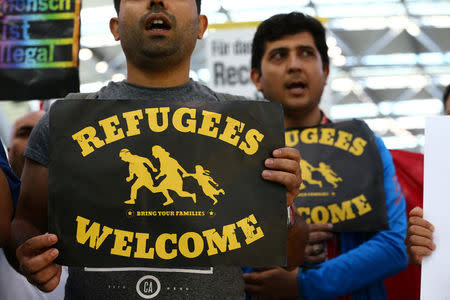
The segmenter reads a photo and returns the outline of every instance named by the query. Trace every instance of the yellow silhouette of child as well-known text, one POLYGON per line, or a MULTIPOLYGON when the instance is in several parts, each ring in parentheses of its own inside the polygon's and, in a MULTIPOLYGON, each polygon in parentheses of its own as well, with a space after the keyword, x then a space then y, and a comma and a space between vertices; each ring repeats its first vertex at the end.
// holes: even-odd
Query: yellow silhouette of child
POLYGON ((129 163, 129 175, 126 179, 127 182, 130 182, 136 175, 137 179, 132 186, 130 194, 130 199, 123 203, 130 204, 134 204, 137 196, 137 191, 143 186, 147 187, 152 193, 155 193, 155 188, 153 185, 153 180, 150 173, 145 165, 149 167, 155 172, 157 171, 152 164, 149 159, 132 154, 128 149, 122 149, 119 154, 120 158, 124 161, 129 163))
POLYGON ((328 182, 333 185, 334 189, 338 187, 337 182, 341 182, 343 181, 342 178, 338 176, 338 174, 333 171, 330 166, 322 162, 320 163, 319 164, 319 168, 316 170, 319 171, 326 180, 328 182))
POLYGON ((170 153, 160 146, 157 145, 152 148, 152 155, 160 160, 160 173, 156 176, 155 181, 162 177, 166 176, 156 188, 156 192, 161 192, 165 197, 167 201, 162 205, 166 206, 174 202, 170 196, 168 191, 170 190, 175 192, 181 197, 191 197, 194 203, 196 203, 196 194, 187 192, 183 190, 183 181, 182 177, 179 172, 180 170, 182 175, 188 174, 174 158, 170 157, 170 153))
POLYGON ((206 196, 210 197, 213 201, 213 205, 218 204, 218 200, 214 197, 222 194, 225 195, 225 193, 223 189, 217 190, 216 187, 220 187, 219 186, 210 175, 210 171, 208 170, 204 170, 204 168, 200 165, 196 165, 195 169, 197 173, 183 175, 183 177, 188 177, 188 176, 192 177, 196 180, 206 196))

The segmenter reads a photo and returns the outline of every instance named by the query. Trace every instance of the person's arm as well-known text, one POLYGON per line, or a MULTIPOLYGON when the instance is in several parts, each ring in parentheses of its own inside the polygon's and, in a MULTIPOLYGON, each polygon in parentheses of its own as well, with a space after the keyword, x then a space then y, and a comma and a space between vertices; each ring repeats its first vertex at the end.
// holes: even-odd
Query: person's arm
POLYGON ((420 207, 416 207, 410 211, 409 216, 407 234, 405 241, 410 262, 417 265, 421 265, 423 257, 431 255, 432 251, 436 250, 436 245, 434 244, 433 239, 434 226, 423 218, 423 211, 420 207))
MULTIPOLYGON (((273 158, 270 158, 265 161, 265 165, 267 169, 263 171, 262 176, 265 180, 276 182, 286 187, 286 203, 288 207, 294 204, 294 200, 298 194, 299 188, 302 182, 300 167, 300 155, 299 151, 293 148, 286 147, 273 151, 273 158)), ((308 233, 307 228, 305 230, 304 221, 300 218, 296 217, 297 221, 294 226, 290 226, 288 230, 287 253, 287 267, 298 267, 303 260, 304 256, 304 246, 299 240, 301 236, 308 233)))
MULTIPOLYGON (((295 220, 294 224, 288 227, 287 256, 287 262, 288 268, 283 268, 279 267, 273 268, 255 269, 261 271, 242 275, 245 282, 245 288, 247 292, 258 297, 258 299, 298 299, 297 273, 299 269, 298 267, 303 263, 306 243, 308 239, 308 227, 303 219, 295 211, 294 216, 295 220)), ((269 169, 264 171, 262 175, 264 179, 282 184, 286 187, 287 198, 286 198, 288 207, 292 205, 294 200, 298 193, 299 188, 302 181, 299 163, 301 158, 298 150, 291 148, 284 148, 273 151, 274 158, 266 159, 265 166, 269 169)))
POLYGON ((6 246, 10 237, 11 220, 13 212, 13 202, 11 192, 8 181, 5 175, 0 168, 0 249, 6 246))
POLYGON ((245 291, 256 298, 250 298, 252 299, 264 300, 281 299, 299 299, 297 281, 297 274, 299 271, 298 267, 294 269, 290 270, 280 267, 273 268, 254 268, 256 272, 245 274, 243 276, 245 283, 245 291))
POLYGON ((395 170, 391 156, 381 140, 377 138, 378 146, 383 164, 383 170, 387 212, 389 224, 389 230, 378 232, 360 246, 342 254, 338 257, 325 262, 317 269, 311 269, 298 274, 299 294, 305 299, 332 299, 353 292, 374 282, 391 276, 406 268, 408 261, 404 241, 406 230, 405 205, 404 198, 395 183, 395 170))
POLYGON ((211 182, 214 186, 218 187, 220 185, 211 177, 210 176, 209 182, 211 182))
POLYGON ((251 273, 244 274, 243 278, 245 282, 245 288, 246 292, 257 297, 257 299, 299 299, 299 292, 297 278, 300 269, 298 266, 302 265, 304 256, 303 255, 305 247, 308 241, 308 227, 305 221, 296 213, 296 216, 295 226, 288 231, 288 239, 297 243, 297 247, 288 246, 288 256, 296 256, 300 253, 300 260, 297 261, 298 265, 296 267, 284 268, 280 267, 270 268, 254 268, 251 273))
POLYGON ((61 266, 55 264, 54 260, 58 255, 58 250, 52 247, 57 241, 56 235, 52 234, 44 234, 47 230, 48 181, 48 169, 45 167, 27 158, 22 175, 22 182, 21 191, 15 216, 12 223, 12 241, 16 248, 16 254, 19 266, 19 271, 32 283, 43 291, 48 292, 54 290, 59 283, 61 272, 61 266))
POLYGON ((129 175, 126 179, 127 183, 128 182, 132 181, 135 175, 135 173, 132 169, 131 164, 130 162, 129 171, 129 175))
POLYGON ((184 176, 189 174, 188 173, 179 163, 178 165, 178 170, 180 170, 182 174, 182 177, 186 177, 184 176))
POLYGON ((157 172, 157 170, 153 165, 149 159, 145 159, 144 163, 147 164, 148 168, 149 166, 153 172, 157 172))

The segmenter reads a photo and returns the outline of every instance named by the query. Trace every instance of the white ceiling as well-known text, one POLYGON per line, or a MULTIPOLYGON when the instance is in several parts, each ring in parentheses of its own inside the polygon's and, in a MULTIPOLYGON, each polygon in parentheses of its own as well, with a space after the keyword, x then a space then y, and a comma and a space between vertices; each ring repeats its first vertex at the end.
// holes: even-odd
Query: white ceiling
MULTIPOLYGON (((450 83, 450 1, 446 0, 293 0, 203 0, 202 11, 207 14, 211 23, 251 21, 260 21, 274 14, 296 10, 327 19, 326 27, 330 38, 328 42, 337 56, 333 61, 327 94, 331 99, 324 108, 334 119, 357 117, 365 118, 368 123, 385 141, 390 148, 400 148, 423 152, 423 134, 424 116, 442 113, 441 98, 444 86, 450 83)), ((95 90, 110 79, 123 79, 125 72, 125 60, 119 45, 111 37, 108 26, 109 18, 115 15, 113 0, 83 0, 81 42, 82 54, 93 55, 90 59, 80 61, 80 79, 84 90, 95 90)), ((193 73, 205 67, 205 53, 200 42, 194 56, 192 67, 193 73)))

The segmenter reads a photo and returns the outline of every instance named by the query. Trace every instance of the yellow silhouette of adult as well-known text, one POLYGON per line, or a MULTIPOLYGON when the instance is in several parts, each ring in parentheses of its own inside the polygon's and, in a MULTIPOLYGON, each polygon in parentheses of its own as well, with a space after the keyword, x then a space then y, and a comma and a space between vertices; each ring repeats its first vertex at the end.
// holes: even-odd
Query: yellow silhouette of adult
POLYGON ((156 176, 155 181, 162 177, 166 176, 157 187, 155 191, 163 193, 167 201, 162 205, 166 206, 174 202, 170 196, 168 191, 170 190, 175 192, 181 197, 191 197, 194 203, 196 203, 196 194, 187 192, 183 190, 183 179, 179 172, 179 170, 184 177, 188 174, 174 158, 170 157, 170 153, 160 146, 158 144, 152 148, 152 155, 160 160, 160 173, 156 176))
POLYGON ((319 170, 315 168, 309 163, 303 159, 301 159, 300 163, 301 173, 303 181, 301 185, 300 190, 306 189, 306 185, 303 183, 306 182, 311 185, 318 185, 321 189, 322 185, 322 182, 318 180, 314 180, 312 177, 312 172, 319 170))
POLYGON ((129 175, 126 179, 127 182, 130 182, 136 175, 137 179, 132 186, 130 194, 130 199, 123 203, 130 204, 134 204, 137 196, 137 192, 140 188, 144 186, 148 188, 153 194, 157 191, 153 185, 153 180, 150 173, 145 165, 149 166, 155 173, 157 170, 152 164, 149 159, 132 154, 128 149, 122 149, 119 154, 120 158, 124 161, 129 163, 129 175))
POLYGON ((316 170, 319 171, 326 180, 328 182, 333 185, 334 189, 338 187, 337 182, 341 182, 343 181, 342 178, 338 176, 338 174, 333 171, 330 166, 322 162, 320 163, 319 164, 319 168, 316 170))
POLYGON ((204 170, 204 168, 200 165, 196 165, 195 169, 196 173, 183 175, 183 177, 187 177, 189 176, 194 178, 202 189, 205 195, 212 199, 213 201, 213 205, 217 204, 219 202, 218 201, 215 196, 221 195, 221 194, 225 195, 225 191, 222 189, 219 190, 217 189, 219 186, 210 175, 210 171, 208 170, 204 170))

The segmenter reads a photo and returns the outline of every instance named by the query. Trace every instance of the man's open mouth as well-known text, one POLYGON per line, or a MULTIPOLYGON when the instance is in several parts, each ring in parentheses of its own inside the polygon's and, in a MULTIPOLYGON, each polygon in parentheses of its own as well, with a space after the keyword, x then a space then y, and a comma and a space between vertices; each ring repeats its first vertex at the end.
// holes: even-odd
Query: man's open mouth
POLYGON ((302 82, 293 82, 286 84, 286 88, 289 89, 305 89, 307 87, 306 83, 302 82))
POLYGON ((146 20, 145 25, 145 30, 150 31, 169 31, 172 27, 170 21, 165 15, 161 14, 153 14, 146 20))

